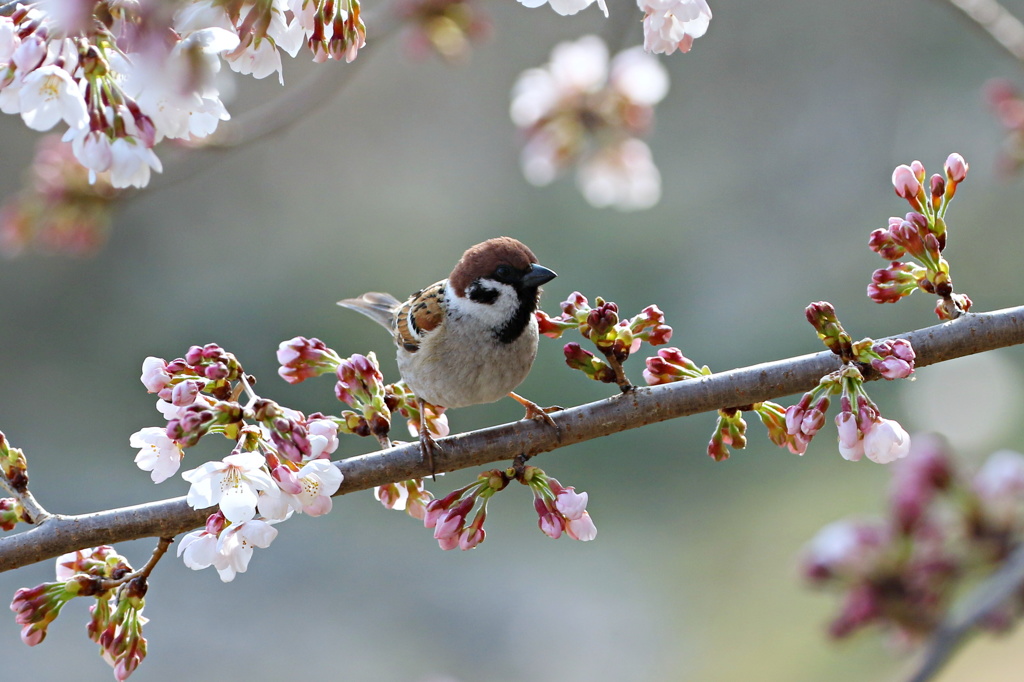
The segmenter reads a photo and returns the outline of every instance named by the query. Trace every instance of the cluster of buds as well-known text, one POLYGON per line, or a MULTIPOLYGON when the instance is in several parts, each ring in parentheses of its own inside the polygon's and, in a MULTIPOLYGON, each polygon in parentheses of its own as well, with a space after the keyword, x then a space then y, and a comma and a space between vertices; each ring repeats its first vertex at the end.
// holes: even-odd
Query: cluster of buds
POLYGON ((184 448, 195 446, 201 438, 217 427, 219 431, 228 435, 236 432, 242 426, 245 410, 238 403, 226 401, 215 401, 211 404, 204 401, 196 401, 179 409, 177 417, 169 420, 165 430, 166 436, 184 448))
POLYGON ((910 343, 904 339, 876 341, 867 338, 854 343, 839 321, 832 305, 826 302, 816 302, 806 307, 806 316, 825 345, 844 362, 843 367, 823 377, 816 387, 804 394, 798 402, 785 410, 785 438, 779 434, 777 421, 769 419, 769 415, 762 416, 774 442, 796 454, 803 454, 814 435, 824 426, 832 395, 840 395, 841 411, 835 420, 838 429, 840 454, 847 460, 857 461, 864 457, 879 463, 888 463, 907 455, 910 445, 910 438, 898 423, 881 417, 877 406, 870 398, 864 388, 865 379, 861 368, 871 367, 887 380, 909 377, 914 371, 915 353, 910 343))
POLYGON ((434 535, 442 549, 448 550, 458 547, 464 551, 475 547, 487 537, 483 527, 489 499, 515 479, 529 487, 534 495, 534 506, 539 516, 538 525, 545 535, 557 540, 563 533, 574 539, 585 541, 596 538, 596 528, 586 508, 588 497, 587 493, 576 493, 572 486, 565 487, 536 466, 514 466, 504 470, 491 470, 480 474, 476 481, 443 497, 429 502, 423 517, 424 525, 435 530, 434 535), (471 522, 467 520, 475 507, 477 511, 471 522))
POLYGON ((192 346, 184 357, 168 362, 161 358, 149 357, 144 361, 141 380, 150 393, 156 393, 160 399, 179 407, 188 406, 195 402, 198 392, 206 393, 219 400, 227 400, 232 394, 232 382, 238 381, 243 375, 243 368, 234 355, 226 351, 216 344, 208 344, 204 346, 192 346))
POLYGON ((148 645, 142 634, 142 626, 149 620, 141 614, 145 604, 144 597, 148 588, 146 576, 137 576, 126 583, 107 599, 100 598, 90 609, 92 617, 87 629, 89 635, 100 647, 102 657, 113 666, 115 679, 122 682, 132 674, 146 656, 148 645))
POLYGON ((661 180, 649 147, 639 137, 649 132, 653 118, 653 106, 667 94, 669 83, 667 71, 656 59, 638 47, 627 49, 609 61, 608 48, 598 36, 586 36, 576 41, 560 43, 552 51, 550 62, 543 67, 526 70, 517 81, 512 91, 511 119, 526 135, 527 140, 521 155, 521 168, 527 180, 536 185, 549 185, 569 167, 578 165, 577 183, 588 202, 597 207, 614 206, 622 210, 644 209, 654 205, 661 196, 661 180))
POLYGON ((374 491, 375 498, 386 508, 406 512, 409 516, 419 519, 424 519, 427 507, 433 498, 432 494, 424 488, 423 479, 413 479, 409 480, 377 486, 374 491))
POLYGON ((913 374, 916 355, 911 343, 905 339, 896 339, 877 341, 867 338, 854 343, 838 319, 834 308, 830 303, 821 301, 810 304, 805 310, 806 319, 814 328, 819 338, 833 354, 837 355, 845 363, 856 363, 863 367, 869 366, 887 380, 906 378, 913 374))
POLYGON ((389 403, 382 375, 375 354, 371 352, 366 356, 358 354, 340 362, 336 371, 338 380, 335 386, 335 395, 339 400, 356 409, 356 411, 343 411, 341 416, 345 423, 341 430, 363 436, 373 435, 386 447, 390 445, 388 437, 391 424, 390 420, 392 411, 397 405, 394 399, 389 403))
MULTIPOLYGON (((236 443, 231 454, 220 461, 209 462, 181 474, 191 485, 186 500, 195 509, 219 507, 203 531, 189 535, 178 548, 187 565, 195 569, 215 566, 225 582, 246 569, 254 547, 267 547, 277 532, 270 526, 297 513, 319 516, 332 510, 332 496, 341 486, 342 474, 328 459, 338 446, 339 419, 316 413, 308 416, 255 395, 237 359, 217 345, 192 346, 185 357, 170 361, 150 357, 144 362, 142 380, 149 390, 159 394, 158 408, 169 421, 165 428, 148 427, 132 435, 130 445, 141 448, 135 462, 158 483, 178 472, 184 448, 194 446, 205 434, 218 432, 236 443), (250 395, 245 406, 236 401, 243 389, 250 395)), ((293 361, 303 353, 283 345, 278 354, 287 353, 293 361)), ((296 360, 297 377, 304 367, 296 360)))
POLYGON ((718 417, 715 430, 709 443, 707 451, 709 456, 716 461, 723 461, 730 456, 729 445, 743 450, 746 445, 746 422, 742 417, 742 410, 735 408, 718 409, 718 417))
POLYGON ((61 555, 56 562, 56 582, 42 584, 32 588, 22 588, 15 593, 11 606, 16 622, 22 626, 21 639, 30 646, 38 645, 45 638, 48 625, 56 619, 65 605, 74 597, 94 597, 97 601, 90 609, 91 616, 87 631, 91 639, 100 645, 102 657, 113 667, 116 680, 126 680, 145 657, 147 645, 141 627, 147 620, 142 614, 147 584, 146 575, 133 573, 127 561, 110 546, 101 546, 61 555))
MULTIPOLYGON (((260 444, 267 450, 277 455, 281 459, 296 463, 325 458, 338 447, 337 434, 340 426, 335 420, 318 413, 313 413, 307 417, 298 411, 283 407, 272 401, 260 398, 253 405, 253 417, 261 424, 262 438, 260 444)), ((255 449, 242 443, 242 449, 255 449)))
POLYGON ((356 59, 359 49, 365 46, 365 36, 366 30, 361 18, 361 7, 358 0, 289 0, 288 5, 296 17, 295 23, 304 31, 307 46, 312 53, 314 62, 321 63, 330 59, 339 60, 344 59, 348 64, 356 59))
POLYGON ((588 299, 578 292, 573 292, 568 299, 560 304, 562 311, 557 317, 552 317, 541 311, 536 312, 540 333, 551 338, 559 338, 567 329, 577 329, 583 337, 589 339, 604 356, 604 360, 599 359, 576 343, 567 344, 564 349, 567 364, 574 369, 579 369, 593 379, 608 383, 617 383, 622 390, 628 390, 633 387, 623 373, 622 364, 630 355, 638 350, 644 341, 653 346, 666 344, 672 336, 672 328, 665 324, 664 313, 655 305, 647 306, 637 315, 628 319, 620 319, 617 304, 605 301, 599 297, 595 299, 594 307, 590 306, 588 299))
POLYGON ((300 336, 280 343, 276 356, 280 366, 278 370, 279 376, 292 385, 329 372, 335 372, 341 362, 339 355, 322 341, 316 338, 308 339, 300 336))
POLYGON ((431 51, 450 63, 465 61, 468 56, 472 43, 486 39, 491 33, 490 21, 471 0, 407 0, 398 10, 398 15, 411 26, 408 44, 410 50, 417 57, 431 51))
POLYGON ((16 492, 23 492, 27 490, 28 482, 27 461, 23 451, 19 448, 11 447, 5 435, 0 431, 0 470, 7 487, 16 492))
MULTIPOLYGON (((339 427, 345 433, 377 437, 385 447, 389 445, 388 437, 392 412, 398 412, 407 419, 410 433, 417 437, 419 428, 420 403, 403 382, 384 385, 378 362, 374 353, 365 355, 356 354, 347 359, 342 359, 339 354, 315 338, 296 337, 280 344, 277 354, 279 375, 292 384, 330 372, 336 374, 335 395, 340 401, 356 409, 342 411, 339 427)), ((433 435, 446 436, 449 432, 444 409, 426 404, 428 428, 433 435)))
MULTIPOLYGON (((1003 450, 992 455, 972 478, 957 469, 943 441, 934 436, 917 437, 911 454, 894 468, 887 518, 876 521, 839 521, 822 528, 805 550, 802 572, 811 585, 835 588, 844 593, 842 608, 829 627, 833 637, 843 637, 872 624, 888 629, 904 641, 920 639, 933 633, 942 621, 959 588, 976 577, 996 570, 1020 544, 1024 527, 1024 455, 1003 450)), ((1020 594, 1016 593, 977 623, 979 627, 1000 630, 1008 628, 1024 607, 1020 594)))
POLYGON ((926 182, 926 170, 920 161, 898 166, 893 172, 892 181, 897 195, 907 201, 913 209, 903 217, 890 217, 888 227, 874 230, 869 239, 869 247, 891 263, 887 268, 876 270, 868 287, 868 297, 879 303, 895 302, 919 289, 939 296, 936 313, 940 319, 954 319, 970 309, 971 301, 966 295, 954 293, 949 273, 949 264, 942 255, 947 239, 947 227, 944 216, 960 182, 966 178, 969 166, 960 154, 953 153, 946 159, 943 175, 935 174, 926 182), (899 260, 908 256, 917 262, 899 260))
MULTIPOLYGON (((768 429, 769 435, 773 442, 784 447, 793 440, 785 434, 782 406, 767 401, 746 406, 719 409, 715 428, 707 448, 707 454, 716 461, 724 461, 730 457, 730 447, 745 449, 747 424, 743 417, 743 411, 751 410, 756 412, 768 429)), ((707 365, 699 367, 678 348, 671 347, 659 350, 655 356, 647 358, 644 379, 648 385, 659 385, 708 376, 713 374, 707 365)))
POLYGON ((646 359, 646 368, 643 374, 645 381, 648 385, 657 385, 710 375, 711 371, 706 364, 700 368, 691 360, 682 354, 681 349, 674 347, 669 347, 658 351, 656 355, 646 359))
POLYGON ((534 507, 538 514, 538 526, 543 533, 553 539, 558 539, 564 533, 572 539, 583 541, 593 540, 597 533, 596 527, 586 507, 588 502, 587 492, 576 493, 573 486, 563 486, 555 479, 536 467, 526 466, 518 477, 521 483, 529 486, 534 495, 534 507))
POLYGON ((44 252, 75 256, 92 254, 105 243, 111 224, 111 203, 119 194, 105 176, 89 183, 89 174, 74 157, 71 146, 60 141, 57 136, 47 135, 39 140, 24 189, 6 202, 0 210, 0 252, 14 257, 32 246, 44 252))
POLYGON ((453 491, 444 497, 432 500, 427 504, 422 518, 425 528, 434 528, 434 536, 442 550, 451 550, 457 547, 465 551, 476 547, 486 538, 486 532, 483 527, 486 516, 488 502, 493 495, 507 486, 511 479, 506 473, 499 470, 491 470, 480 474, 473 483, 453 491), (479 500, 480 504, 471 522, 466 523, 479 500))
POLYGON ((16 498, 0 498, 0 530, 7 531, 12 530, 18 522, 28 522, 29 520, 26 512, 20 503, 16 498))

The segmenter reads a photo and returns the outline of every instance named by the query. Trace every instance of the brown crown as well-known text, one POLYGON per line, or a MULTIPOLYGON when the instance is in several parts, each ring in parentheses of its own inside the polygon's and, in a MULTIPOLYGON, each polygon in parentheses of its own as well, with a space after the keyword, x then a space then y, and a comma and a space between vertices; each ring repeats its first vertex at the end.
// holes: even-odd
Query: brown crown
POLYGON ((508 237, 497 237, 468 248, 449 276, 449 282, 458 296, 464 296, 466 288, 477 278, 493 274, 498 266, 504 264, 523 271, 538 261, 532 251, 516 239, 508 237))

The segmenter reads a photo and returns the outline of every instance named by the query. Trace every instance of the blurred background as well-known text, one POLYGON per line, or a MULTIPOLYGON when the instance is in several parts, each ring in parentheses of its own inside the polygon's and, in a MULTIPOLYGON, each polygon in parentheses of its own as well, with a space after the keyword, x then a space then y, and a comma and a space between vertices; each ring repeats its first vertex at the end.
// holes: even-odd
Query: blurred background
MULTIPOLYGON (((863 295, 872 271, 884 263, 866 247, 869 232, 907 209, 889 184, 893 166, 919 159, 934 173, 953 150, 970 161, 970 174, 948 214, 953 282, 983 311, 1022 304, 1024 269, 1020 268, 1021 181, 996 171, 1003 133, 981 94, 986 79, 1003 76, 1024 83, 1019 64, 949 4, 936 0, 829 2, 712 0, 713 22, 691 53, 663 58, 672 80, 649 141, 663 179, 663 199, 649 212, 625 213, 588 207, 570 176, 545 189, 529 186, 518 169, 519 137, 508 116, 509 91, 520 71, 545 63, 555 43, 613 29, 623 12, 637 19, 622 45, 641 42, 640 15, 629 2, 611 1, 611 23, 594 6, 571 18, 505 1, 486 4, 494 34, 461 66, 410 57, 401 40, 374 41, 372 24, 360 71, 342 93, 283 133, 245 148, 175 166, 119 211, 107 247, 85 260, 30 254, 0 263, 0 429, 28 455, 33 491, 51 512, 80 513, 185 494, 180 477, 156 486, 132 464, 131 432, 164 423, 138 379, 145 356, 178 357, 191 345, 215 342, 236 354, 267 397, 302 410, 338 411, 329 378, 289 387, 276 376, 276 345, 296 335, 318 336, 343 354, 376 350, 389 381, 396 377, 389 338, 371 322, 334 304, 369 289, 405 294, 445 276, 466 246, 505 234, 524 240, 560 276, 545 288, 543 307, 551 313, 574 290, 615 300, 628 315, 657 302, 676 331, 671 343, 717 371, 821 350, 801 311, 812 300, 830 300, 855 339, 934 325, 933 301, 919 293, 896 306, 878 306, 863 295)), ((326 518, 296 517, 230 585, 168 557, 156 568, 147 600, 149 655, 133 679, 278 679, 299 674, 357 681, 675 680, 792 682, 901 679, 909 660, 873 631, 835 645, 823 631, 838 602, 800 585, 799 551, 821 526, 840 517, 881 514, 890 475, 882 465, 843 462, 827 428, 802 458, 772 446, 752 421, 750 447, 717 465, 704 452, 715 419, 702 414, 546 454, 534 462, 567 485, 587 491, 599 534, 596 542, 552 541, 538 531, 529 491, 516 485, 493 500, 485 544, 471 552, 443 552, 419 522, 383 508, 366 492, 339 498, 326 518)), ((872 385, 871 395, 909 430, 941 430, 971 467, 996 448, 1024 448, 1019 412, 1023 355, 1012 349, 921 370, 916 381, 872 385)), ((0 661, 22 679, 111 679, 85 634, 86 605, 72 602, 37 648, 22 645, 12 616, 0 617, 0 661)), ((610 396, 611 390, 563 367, 561 343, 543 340, 537 363, 521 392, 541 404, 573 405, 610 396)), ((1004 679, 1024 663, 1021 642, 983 638, 969 645, 940 680, 1004 679)), ((0 198, 17 192, 37 138, 16 116, 0 117, 0 198)), ((518 419, 522 409, 509 401, 450 412, 453 432, 518 419)), ((240 78, 231 110, 240 115, 267 97, 288 96, 274 82, 240 78)), ((53 563, 0 574, 0 595, 53 578, 53 563)), ((305 58, 285 61, 285 83, 294 87, 313 69, 305 58)), ((478 472, 466 470, 427 486, 442 494, 469 481, 478 472)), ((155 543, 143 540, 117 547, 138 567, 155 543)), ((209 445, 185 459, 185 469, 226 453, 209 445)), ((367 452, 373 443, 348 437, 337 456, 367 452)), ((626 364, 632 379, 641 381, 642 356, 626 364)), ((1024 17, 1024 1, 1006 7, 1024 17)))

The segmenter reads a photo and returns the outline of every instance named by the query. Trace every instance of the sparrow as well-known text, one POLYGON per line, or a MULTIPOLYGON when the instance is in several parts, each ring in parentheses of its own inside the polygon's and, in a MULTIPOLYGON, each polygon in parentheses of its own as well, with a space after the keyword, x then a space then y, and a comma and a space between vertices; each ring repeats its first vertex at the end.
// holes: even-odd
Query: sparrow
MULTIPOLYGON (((468 248, 447 278, 416 292, 403 302, 386 293, 369 292, 359 297, 338 301, 338 305, 360 312, 390 330, 397 348, 397 363, 401 376, 417 399, 437 407, 454 408, 493 402, 509 395, 526 408, 526 418, 538 418, 554 424, 544 408, 512 392, 526 377, 536 356, 539 334, 535 313, 542 285, 557 277, 555 272, 539 264, 533 252, 518 240, 500 236, 468 248)), ((434 473, 433 458, 434 442, 428 432, 425 411, 421 406, 419 436, 423 455, 434 473)))

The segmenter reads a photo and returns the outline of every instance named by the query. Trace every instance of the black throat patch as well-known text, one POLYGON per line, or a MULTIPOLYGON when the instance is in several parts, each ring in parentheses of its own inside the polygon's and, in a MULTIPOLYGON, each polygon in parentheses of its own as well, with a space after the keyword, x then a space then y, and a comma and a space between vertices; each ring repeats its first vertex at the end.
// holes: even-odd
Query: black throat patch
POLYGON ((536 309, 538 300, 538 291, 536 287, 528 289, 520 289, 516 287, 520 302, 511 319, 502 326, 493 330, 496 337, 500 342, 506 344, 511 343, 519 338, 528 325, 536 309))

